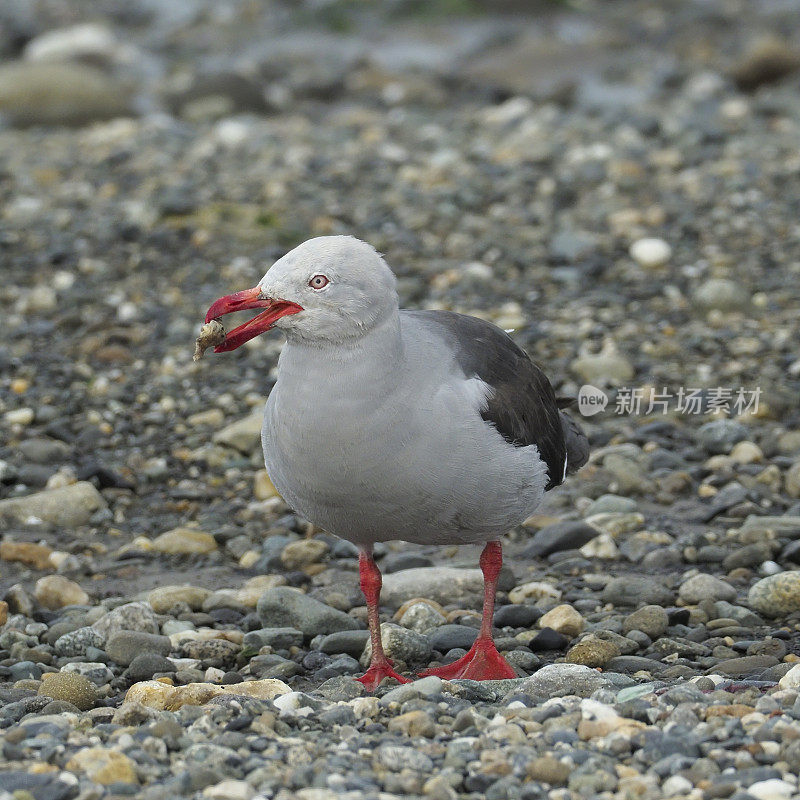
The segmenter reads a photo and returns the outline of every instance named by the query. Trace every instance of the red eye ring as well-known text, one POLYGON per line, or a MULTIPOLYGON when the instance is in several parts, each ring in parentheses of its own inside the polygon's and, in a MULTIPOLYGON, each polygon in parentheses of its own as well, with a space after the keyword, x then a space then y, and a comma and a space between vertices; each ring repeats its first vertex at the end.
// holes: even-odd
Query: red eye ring
POLYGON ((308 283, 309 287, 316 290, 320 290, 324 288, 328 285, 329 281, 326 275, 320 274, 312 276, 308 283))

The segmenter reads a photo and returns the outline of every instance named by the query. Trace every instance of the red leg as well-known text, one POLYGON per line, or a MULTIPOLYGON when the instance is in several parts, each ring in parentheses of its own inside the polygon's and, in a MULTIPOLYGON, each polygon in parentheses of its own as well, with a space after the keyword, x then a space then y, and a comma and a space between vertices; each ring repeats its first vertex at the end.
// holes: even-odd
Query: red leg
POLYGON ((494 610, 497 579, 502 565, 502 550, 499 542, 492 541, 487 543, 480 557, 480 564, 484 577, 484 598, 482 624, 478 637, 469 651, 463 657, 452 663, 441 667, 429 669, 419 673, 420 677, 435 675, 445 679, 463 678, 473 680, 493 680, 518 677, 516 672, 498 652, 492 638, 492 622, 494 610))
POLYGON ((378 613, 378 606, 382 580, 381 573, 370 552, 361 550, 359 560, 361 589, 367 601, 368 617, 372 652, 370 665, 366 673, 358 679, 369 691, 374 691, 385 677, 393 678, 401 683, 407 683, 411 681, 397 674, 392 667, 392 663, 386 656, 383 650, 380 631, 380 623, 378 613))

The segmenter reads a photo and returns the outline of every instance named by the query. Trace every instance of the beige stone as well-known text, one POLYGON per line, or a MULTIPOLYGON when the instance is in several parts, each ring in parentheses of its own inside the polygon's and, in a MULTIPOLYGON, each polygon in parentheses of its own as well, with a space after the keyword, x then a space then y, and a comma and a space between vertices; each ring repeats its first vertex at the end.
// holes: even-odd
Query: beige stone
POLYGON ((153 540, 153 547, 156 551, 168 554, 207 554, 213 552, 217 549, 217 544, 213 536, 205 532, 185 527, 179 527, 161 534, 153 540))
POLYGON ((290 570, 297 570, 320 561, 324 555, 328 552, 329 548, 328 544, 322 540, 314 539, 305 539, 299 541, 291 542, 284 547, 281 553, 281 561, 286 568, 290 570))
POLYGON ((148 593, 147 600, 155 612, 159 614, 165 613, 178 603, 186 603, 192 610, 197 611, 202 609, 203 602, 211 593, 209 589, 188 585, 170 585, 157 588, 148 593))
POLYGON ((271 700, 292 690, 288 685, 277 679, 264 679, 230 685, 219 685, 208 683, 192 683, 182 686, 175 687, 156 681, 145 681, 133 684, 126 694, 124 702, 137 702, 147 707, 162 710, 174 711, 185 705, 203 705, 219 694, 228 694, 252 697, 258 699, 271 700))
POLYGON ((60 575, 48 575, 39 579, 35 586, 34 595, 38 603, 46 609, 54 610, 71 605, 85 605, 89 603, 89 595, 76 583, 60 575))
POLYGON ((253 490, 255 498, 260 501, 264 501, 280 495, 270 479, 266 470, 258 470, 254 477, 253 490))
POLYGON ((533 581, 518 586, 511 590, 509 594, 509 600, 514 604, 522 604, 529 600, 553 599, 558 600, 561 598, 561 591, 546 582, 533 581))
POLYGON ((83 481, 60 488, 47 490, 22 497, 0 501, 0 519, 7 518, 24 523, 27 519, 34 517, 59 527, 72 528, 86 524, 96 511, 107 507, 106 502, 92 483, 83 481))
POLYGON ((213 442, 236 450, 247 455, 251 454, 257 447, 260 441, 261 429, 263 421, 263 411, 258 411, 227 426, 214 434, 212 438, 213 442))
POLYGON ((571 606, 567 604, 563 604, 555 607, 546 613, 539 619, 538 624, 540 628, 548 627, 566 636, 572 638, 578 635, 585 628, 585 621, 579 612, 571 606))
POLYGON ((42 677, 42 682, 38 690, 40 696, 50 697, 56 700, 65 700, 83 711, 92 708, 97 700, 97 693, 95 685, 86 677, 77 673, 56 672, 52 673, 45 673, 42 677))
POLYGON ((0 626, 5 625, 7 621, 9 608, 8 603, 4 601, 0 601, 0 626))
POLYGON ((388 729, 390 733, 400 733, 410 737, 421 736, 428 738, 433 738, 436 733, 436 725, 429 715, 424 710, 413 710, 391 719, 388 724, 388 729))
POLYGON ((138 783, 134 762, 122 753, 100 747, 89 747, 79 751, 70 758, 65 767, 68 771, 85 773, 89 779, 102 785, 108 785, 114 783, 126 783, 133 784, 138 783))
POLYGON ((53 569, 50 561, 51 549, 45 545, 26 542, 19 542, 5 541, 0 544, 0 559, 11 562, 18 562, 39 570, 53 569))
POLYGON ((620 648, 611 641, 604 640, 590 635, 583 639, 568 650, 565 657, 565 662, 580 664, 595 668, 602 667, 611 659, 620 655, 620 648))

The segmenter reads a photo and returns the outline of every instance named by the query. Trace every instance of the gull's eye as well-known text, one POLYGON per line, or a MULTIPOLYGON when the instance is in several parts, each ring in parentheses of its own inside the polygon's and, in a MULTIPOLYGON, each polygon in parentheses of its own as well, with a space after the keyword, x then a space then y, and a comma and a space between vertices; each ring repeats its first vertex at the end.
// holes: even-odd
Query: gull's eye
POLYGON ((326 287, 329 283, 329 279, 325 275, 321 274, 316 274, 309 280, 308 284, 311 288, 316 290, 320 290, 326 287))

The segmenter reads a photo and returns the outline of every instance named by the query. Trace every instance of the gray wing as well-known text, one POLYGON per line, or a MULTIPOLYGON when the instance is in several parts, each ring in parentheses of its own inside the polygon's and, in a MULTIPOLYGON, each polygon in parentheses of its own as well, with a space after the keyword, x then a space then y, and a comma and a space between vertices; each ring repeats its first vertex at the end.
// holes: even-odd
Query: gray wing
POLYGON ((480 413, 483 419, 494 426, 507 441, 516 446, 536 445, 548 469, 549 480, 546 491, 562 483, 567 472, 579 468, 588 457, 588 440, 574 421, 562 413, 550 382, 544 374, 504 331, 481 319, 447 311, 403 311, 439 328, 455 352, 457 361, 467 376, 476 376, 493 389, 487 408, 480 413))

